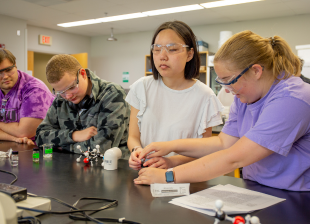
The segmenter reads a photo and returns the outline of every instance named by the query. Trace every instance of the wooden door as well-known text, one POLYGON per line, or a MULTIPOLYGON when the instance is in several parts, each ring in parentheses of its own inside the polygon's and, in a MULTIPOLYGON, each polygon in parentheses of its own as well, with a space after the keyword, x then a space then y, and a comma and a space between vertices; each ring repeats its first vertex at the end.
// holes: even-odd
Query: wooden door
POLYGON ((88 68, 88 53, 81 53, 77 54, 70 54, 74 57, 75 57, 84 69, 87 68, 88 68))
POLYGON ((34 76, 34 52, 32 51, 28 51, 27 54, 27 63, 28 61, 27 69, 28 71, 32 71, 32 76, 34 76))

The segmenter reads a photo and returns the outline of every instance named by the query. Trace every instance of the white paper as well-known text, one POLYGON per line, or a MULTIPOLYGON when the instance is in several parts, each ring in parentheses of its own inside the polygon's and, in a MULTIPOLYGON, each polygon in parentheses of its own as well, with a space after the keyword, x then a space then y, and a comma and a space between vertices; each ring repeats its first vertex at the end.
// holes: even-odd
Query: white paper
POLYGON ((154 183, 156 184, 151 184, 151 192, 153 197, 163 197, 174 196, 189 195, 189 188, 190 184, 189 183, 177 184, 162 184, 154 183))
POLYGON ((238 187, 229 184, 227 185, 218 185, 196 193, 188 196, 179 197, 172 200, 171 203, 197 211, 207 214, 212 210, 214 215, 215 205, 215 201, 219 199, 222 200, 224 205, 222 209, 224 211, 228 214, 238 214, 249 213, 253 211, 265 208, 285 200, 280 198, 238 187), (200 210, 208 210, 210 211, 203 212, 200 210))

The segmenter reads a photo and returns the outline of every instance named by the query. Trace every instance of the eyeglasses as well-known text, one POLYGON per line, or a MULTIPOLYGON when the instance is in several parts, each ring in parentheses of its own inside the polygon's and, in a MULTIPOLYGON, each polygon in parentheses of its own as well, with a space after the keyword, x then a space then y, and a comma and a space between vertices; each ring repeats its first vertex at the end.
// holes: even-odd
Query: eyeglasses
POLYGON ((15 66, 16 68, 16 65, 11 65, 13 66, 10 66, 6 68, 0 70, 0 77, 3 78, 5 73, 6 74, 9 76, 10 76, 14 73, 12 71, 15 66))
POLYGON ((73 84, 69 86, 69 87, 62 91, 58 91, 56 92, 53 88, 53 94, 57 96, 57 97, 59 96, 66 97, 66 94, 69 94, 65 92, 71 91, 69 92, 72 93, 73 93, 77 91, 78 90, 79 78, 80 68, 77 72, 77 76, 76 79, 73 84))
POLYGON ((235 75, 231 77, 227 80, 221 79, 218 77, 216 77, 215 81, 220 84, 220 85, 225 86, 231 85, 237 82, 239 78, 249 70, 254 64, 252 64, 245 69, 238 75, 237 76, 235 75))
POLYGON ((157 55, 161 53, 163 48, 165 49, 168 54, 176 54, 180 53, 184 51, 184 48, 189 47, 188 45, 184 45, 179 43, 171 43, 164 46, 157 44, 155 44, 151 45, 152 53, 155 55, 157 55))
MULTIPOLYGON (((235 75, 231 77, 227 80, 220 79, 219 77, 216 77, 215 81, 221 85, 221 86, 229 91, 233 94, 238 94, 238 93, 242 88, 242 87, 237 90, 231 86, 233 84, 237 82, 239 78, 249 70, 254 64, 252 64, 245 69, 238 75, 237 76, 235 75)), ((263 72, 264 70, 264 66, 261 65, 263 72)))

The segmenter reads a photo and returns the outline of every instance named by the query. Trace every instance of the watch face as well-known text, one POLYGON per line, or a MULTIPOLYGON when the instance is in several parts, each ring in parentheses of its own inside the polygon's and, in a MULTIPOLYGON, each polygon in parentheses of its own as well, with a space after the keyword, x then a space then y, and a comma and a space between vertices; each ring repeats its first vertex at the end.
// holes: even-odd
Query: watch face
POLYGON ((174 178, 173 171, 169 171, 165 173, 166 177, 166 181, 167 183, 172 182, 174 182, 174 178))

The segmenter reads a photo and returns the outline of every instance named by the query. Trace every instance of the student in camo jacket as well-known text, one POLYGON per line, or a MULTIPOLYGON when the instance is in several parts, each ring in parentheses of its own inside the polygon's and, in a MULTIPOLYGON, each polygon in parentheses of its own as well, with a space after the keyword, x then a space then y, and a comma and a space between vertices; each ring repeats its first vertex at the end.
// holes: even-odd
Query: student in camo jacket
POLYGON ((42 121, 44 119, 48 109, 54 100, 54 96, 43 82, 17 69, 15 56, 8 50, 4 49, 0 49, 0 99, 1 103, 0 116, 0 140, 14 141, 20 143, 25 143, 30 145, 34 145, 34 137, 38 126, 42 121))
POLYGON ((114 83, 102 80, 88 69, 84 69, 75 58, 69 55, 56 55, 50 59, 46 67, 46 73, 47 79, 53 88, 54 92, 57 96, 47 113, 46 117, 37 129, 36 142, 39 146, 45 143, 53 143, 55 147, 64 149, 71 152, 80 153, 77 147, 79 144, 84 152, 89 147, 93 150, 98 143, 102 154, 108 149, 114 147, 118 147, 122 150, 123 158, 128 158, 129 152, 127 147, 128 129, 130 110, 129 106, 125 101, 125 94, 124 90, 121 86, 114 83))

